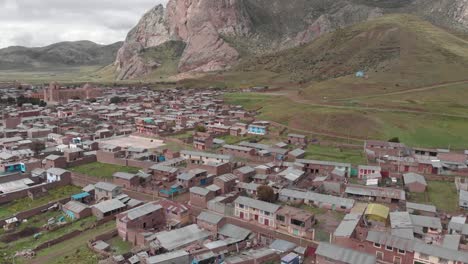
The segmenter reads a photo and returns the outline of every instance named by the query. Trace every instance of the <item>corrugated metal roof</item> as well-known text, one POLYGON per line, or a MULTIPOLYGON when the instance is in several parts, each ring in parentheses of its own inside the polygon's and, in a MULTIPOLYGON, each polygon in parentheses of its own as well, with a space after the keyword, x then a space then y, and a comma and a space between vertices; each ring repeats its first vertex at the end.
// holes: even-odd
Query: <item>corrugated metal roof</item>
POLYGON ((363 253, 350 249, 327 243, 320 243, 316 251, 317 255, 323 256, 333 260, 340 261, 345 263, 354 264, 376 264, 376 258, 375 256, 363 253))

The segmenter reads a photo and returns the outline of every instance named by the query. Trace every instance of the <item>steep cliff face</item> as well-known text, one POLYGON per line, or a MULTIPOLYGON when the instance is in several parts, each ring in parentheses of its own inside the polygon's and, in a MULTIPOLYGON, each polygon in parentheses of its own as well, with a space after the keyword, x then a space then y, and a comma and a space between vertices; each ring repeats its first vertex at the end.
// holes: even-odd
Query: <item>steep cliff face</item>
POLYGON ((118 53, 116 63, 119 79, 137 78, 149 73, 161 65, 162 61, 155 58, 144 58, 145 51, 171 41, 179 41, 185 43, 183 52, 178 57, 178 72, 204 72, 228 69, 243 56, 270 53, 310 42, 322 34, 378 17, 386 13, 405 12, 415 13, 441 25, 461 29, 468 29, 468 14, 467 0, 308 0, 296 0, 292 1, 276 0, 170 0, 165 8, 160 5, 146 13, 135 28, 130 31, 124 44, 118 53))

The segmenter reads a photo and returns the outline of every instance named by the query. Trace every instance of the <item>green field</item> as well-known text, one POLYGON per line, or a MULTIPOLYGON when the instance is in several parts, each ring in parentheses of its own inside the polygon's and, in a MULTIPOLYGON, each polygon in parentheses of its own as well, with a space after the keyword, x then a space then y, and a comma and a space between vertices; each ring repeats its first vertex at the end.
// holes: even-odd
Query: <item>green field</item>
POLYGON ((122 166, 104 163, 95 162, 87 164, 70 168, 69 171, 75 172, 102 179, 112 179, 114 173, 119 172, 136 173, 141 169, 127 166, 122 166))
POLYGON ((356 165, 360 165, 367 164, 366 158, 362 150, 358 149, 340 148, 329 146, 309 145, 306 151, 306 159, 310 159, 319 160, 341 162, 350 163, 356 165))
POLYGON ((133 247, 131 243, 127 241, 123 241, 121 237, 119 236, 115 236, 117 237, 114 237, 108 241, 106 241, 111 247, 111 249, 114 253, 116 255, 124 254, 130 252, 132 248, 133 247))
POLYGON ((38 198, 33 200, 28 197, 22 198, 1 206, 0 207, 0 219, 7 217, 19 212, 38 207, 46 204, 53 201, 69 197, 74 194, 81 192, 81 188, 71 185, 60 187, 48 191, 48 195, 38 198))
POLYGON ((455 186, 454 182, 438 181, 428 181, 428 187, 426 193, 410 193, 410 199, 408 200, 418 203, 429 204, 433 204, 439 209, 445 212, 449 213, 453 213, 459 211, 458 202, 458 195, 455 186))
POLYGON ((284 96, 250 93, 232 93, 224 95, 226 102, 231 104, 242 105, 248 109, 254 109, 261 108, 257 119, 275 121, 293 130, 301 130, 305 132, 326 134, 344 139, 376 139, 387 140, 393 137, 399 137, 402 142, 411 146, 451 148, 464 149, 468 147, 468 119, 460 117, 451 117, 435 115, 428 113, 414 113, 383 111, 377 111, 370 109, 356 109, 340 108, 296 102, 284 96))
MULTIPOLYGON (((40 231, 41 235, 37 238, 33 238, 33 234, 20 238, 8 243, 0 243, 0 255, 7 256, 13 255, 16 251, 21 250, 28 249, 32 249, 39 245, 43 243, 57 238, 76 230, 83 230, 92 225, 96 222, 96 218, 94 216, 83 219, 80 219, 71 223, 71 224, 52 231, 40 231)), ((67 222, 70 220, 66 218, 67 222)))

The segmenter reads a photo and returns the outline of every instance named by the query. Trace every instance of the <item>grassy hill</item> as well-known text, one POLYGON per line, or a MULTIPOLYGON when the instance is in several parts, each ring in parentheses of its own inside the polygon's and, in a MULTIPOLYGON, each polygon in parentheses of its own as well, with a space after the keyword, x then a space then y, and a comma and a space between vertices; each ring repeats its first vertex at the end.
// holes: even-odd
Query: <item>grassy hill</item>
POLYGON ((119 42, 109 45, 101 45, 88 41, 77 41, 75 42, 62 42, 43 47, 30 48, 26 47, 16 46, 0 49, 0 70, 24 70, 43 69, 58 68, 62 66, 68 67, 104 65, 112 63, 115 59, 116 54, 123 42, 119 42))

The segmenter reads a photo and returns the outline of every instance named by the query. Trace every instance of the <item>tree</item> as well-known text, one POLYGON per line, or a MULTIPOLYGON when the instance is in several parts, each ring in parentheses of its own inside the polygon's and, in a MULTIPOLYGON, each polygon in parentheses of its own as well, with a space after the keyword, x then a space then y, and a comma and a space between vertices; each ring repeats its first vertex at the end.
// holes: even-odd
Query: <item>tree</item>
POLYGON ((39 106, 44 107, 48 106, 47 105, 47 103, 45 101, 41 100, 39 104, 39 106))
POLYGON ((390 139, 389 138, 388 142, 399 143, 400 143, 399 137, 394 137, 390 139))
POLYGON ((36 155, 38 154, 45 149, 45 143, 38 141, 33 141, 31 145, 31 149, 36 155))
POLYGON ((257 187, 257 197, 259 200, 272 203, 276 201, 276 195, 272 187, 266 185, 262 185, 257 187))
POLYGON ((119 97, 119 96, 115 96, 111 98, 110 101, 111 104, 117 104, 121 102, 122 102, 122 98, 119 97))
POLYGON ((204 133, 208 130, 203 126, 200 125, 196 127, 195 130, 197 132, 199 132, 204 133))

